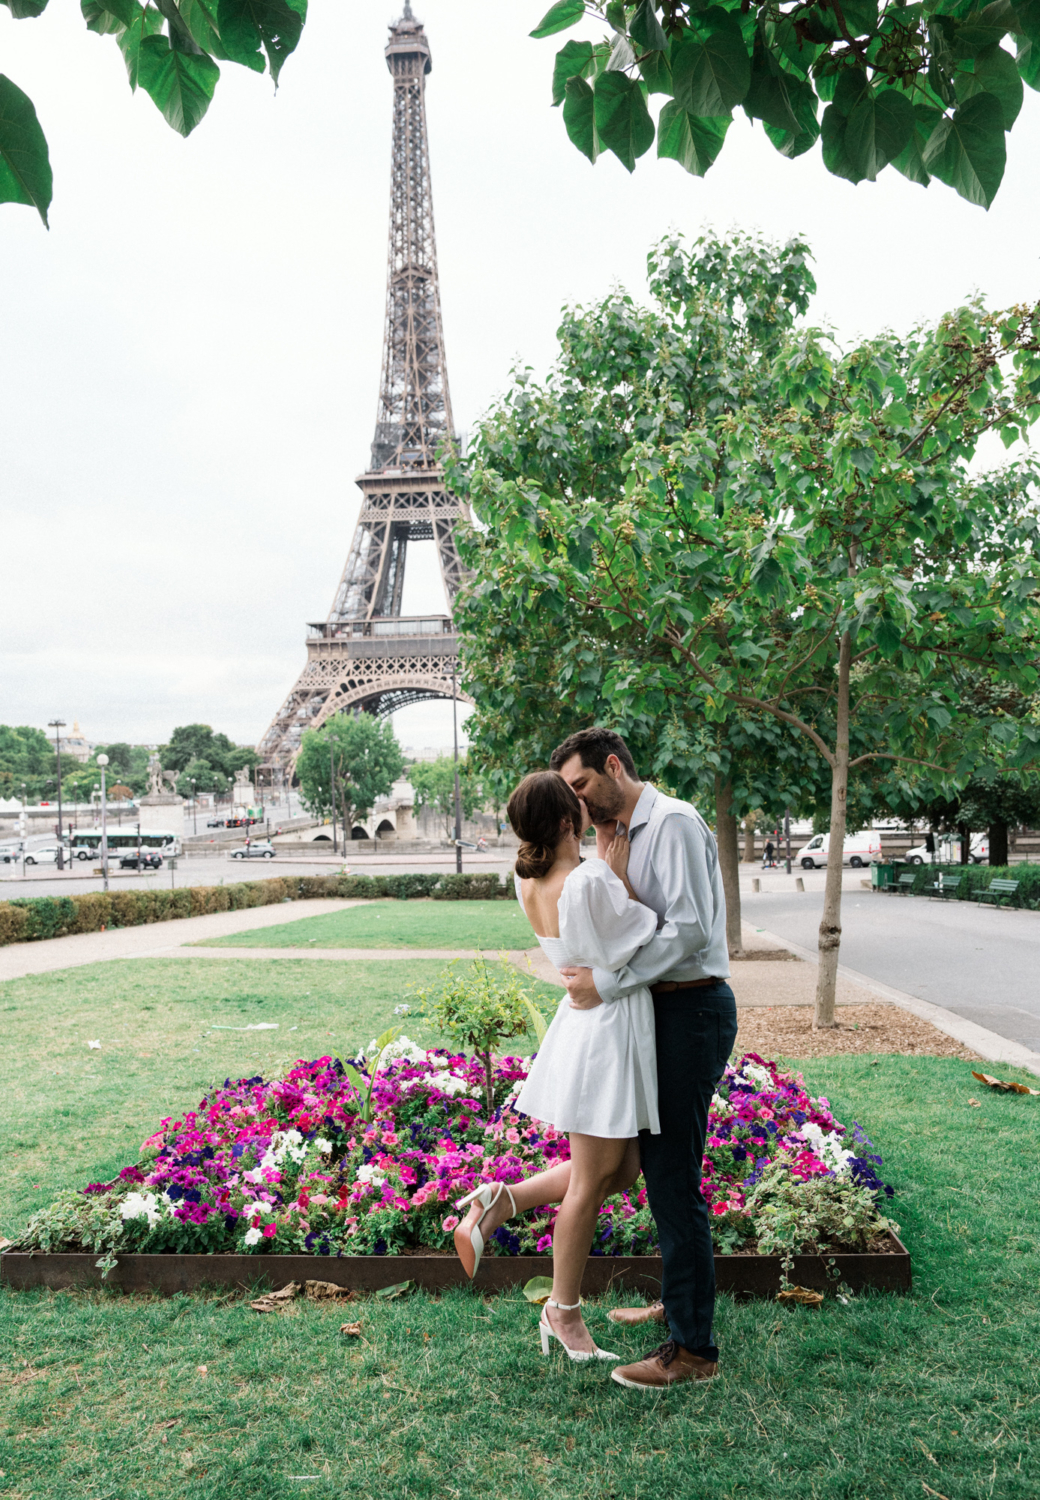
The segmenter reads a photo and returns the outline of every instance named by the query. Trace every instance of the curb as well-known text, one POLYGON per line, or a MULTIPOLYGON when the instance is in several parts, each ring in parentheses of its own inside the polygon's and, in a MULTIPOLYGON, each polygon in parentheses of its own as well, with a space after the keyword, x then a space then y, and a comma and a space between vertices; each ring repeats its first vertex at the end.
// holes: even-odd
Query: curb
MULTIPOLYGON (((1014 1041, 967 1020, 949 1010, 887 985, 863 973, 839 964, 838 975, 877 995, 882 999, 927 1021, 937 1029, 978 1053, 985 1060, 1013 1065, 1040 1076, 1040 1054, 1014 1041)), ((768 939, 806 961, 818 965, 818 953, 775 934, 763 930, 759 935, 768 939)))

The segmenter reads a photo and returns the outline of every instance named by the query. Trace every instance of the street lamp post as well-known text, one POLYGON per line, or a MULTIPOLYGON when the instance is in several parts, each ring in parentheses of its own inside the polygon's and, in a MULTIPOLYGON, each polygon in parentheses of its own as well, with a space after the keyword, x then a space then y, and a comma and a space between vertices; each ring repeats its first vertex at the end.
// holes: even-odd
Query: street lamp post
POLYGON ((101 772, 101 861, 103 880, 103 888, 107 893, 109 884, 108 871, 107 816, 106 772, 109 762, 109 757, 103 753, 97 756, 97 763, 101 772))
POLYGON ((197 836, 197 805, 196 782, 196 778, 190 778, 192 789, 193 821, 193 833, 197 836))
MULTIPOLYGON (((336 810, 336 790, 334 764, 333 758, 334 754, 333 740, 330 733, 330 799, 332 811, 332 830, 334 854, 338 854, 336 810)), ((347 833, 344 829, 344 841, 347 833)))
POLYGON ((56 737, 57 780, 58 810, 59 814, 58 825, 57 869, 63 870, 64 866, 62 838, 63 828, 62 794, 60 740, 60 728, 65 726, 65 721, 56 719, 48 722, 48 727, 55 727, 56 737))
POLYGON ((461 823, 461 797, 460 793, 457 709, 456 667, 453 661, 452 676, 453 726, 454 746, 454 784, 456 873, 462 873, 461 823))
POLYGON ((791 875, 791 851, 790 828, 790 811, 789 807, 785 809, 784 822, 784 832, 786 843, 786 874, 791 875))
POLYGON ((27 841, 27 783, 21 784, 22 800, 21 837, 22 872, 22 878, 25 879, 25 860, 27 841))

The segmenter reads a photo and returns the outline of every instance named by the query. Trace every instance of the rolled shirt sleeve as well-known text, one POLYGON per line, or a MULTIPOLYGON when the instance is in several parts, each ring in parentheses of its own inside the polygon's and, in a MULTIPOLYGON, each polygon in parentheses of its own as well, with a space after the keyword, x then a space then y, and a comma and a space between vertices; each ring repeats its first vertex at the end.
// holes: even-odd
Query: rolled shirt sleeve
POLYGON ((658 828, 652 856, 654 876, 664 901, 663 924, 627 964, 615 971, 593 968, 594 986, 604 1001, 615 1000, 644 985, 648 986, 677 971, 690 978, 707 977, 698 960, 710 944, 716 919, 715 875, 718 854, 702 823, 686 816, 665 816, 658 828))

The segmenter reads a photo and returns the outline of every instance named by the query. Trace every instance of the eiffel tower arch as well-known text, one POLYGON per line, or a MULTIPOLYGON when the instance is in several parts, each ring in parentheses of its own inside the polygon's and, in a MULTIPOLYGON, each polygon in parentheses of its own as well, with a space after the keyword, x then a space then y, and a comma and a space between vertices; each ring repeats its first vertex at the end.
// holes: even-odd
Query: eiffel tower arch
POLYGON ((428 41, 407 0, 402 18, 391 26, 385 54, 394 90, 387 294, 381 380, 370 469, 356 480, 362 492, 361 509, 345 566, 327 620, 308 625, 306 666, 258 745, 262 768, 271 776, 291 770, 305 729, 318 727, 330 715, 351 709, 384 716, 413 703, 454 697, 473 702, 457 685, 458 649, 451 608, 464 574, 456 543, 456 524, 469 516, 467 507, 448 491, 436 455, 441 444, 454 438, 441 315, 425 107, 425 80, 432 67, 428 41), (449 612, 418 617, 401 614, 408 543, 434 541, 449 612))

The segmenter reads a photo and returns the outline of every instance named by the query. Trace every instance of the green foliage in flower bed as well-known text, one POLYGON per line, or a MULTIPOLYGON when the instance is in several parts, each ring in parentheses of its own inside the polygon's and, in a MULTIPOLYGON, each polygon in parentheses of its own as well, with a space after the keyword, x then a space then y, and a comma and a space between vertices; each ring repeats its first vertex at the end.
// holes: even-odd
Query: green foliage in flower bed
POLYGON ((283 876, 272 879, 168 890, 153 889, 87 893, 74 896, 18 898, 0 904, 0 945, 112 928, 125 927, 316 897, 412 899, 427 896, 437 900, 514 900, 513 886, 496 875, 484 874, 442 875, 407 874, 386 876, 283 876))
MULTIPOLYGON (((951 1059, 850 1056, 799 1063, 813 1094, 825 1093, 840 1118, 869 1120, 897 1190, 903 1236, 914 1245, 913 1293, 828 1299, 819 1311, 720 1298, 716 1322, 723 1378, 656 1398, 618 1390, 605 1367, 542 1359, 535 1331, 536 1313, 516 1291, 491 1298, 465 1291, 339 1305, 299 1302, 286 1314, 261 1318, 249 1310, 247 1293, 162 1299, 107 1293, 0 1293, 0 1467, 12 1495, 58 1500, 74 1495, 151 1500, 297 1500, 303 1492, 320 1500, 451 1500, 452 1495, 578 1500, 663 1495, 741 1500, 926 1500, 925 1486, 953 1500, 1033 1500, 1040 1491, 1040 1202, 1035 1191, 1036 1100, 978 1093, 967 1063, 951 1059), (361 1321, 360 1340, 339 1336, 344 1318, 361 1321)), ((628 1301, 623 1291, 586 1305, 597 1342, 632 1360, 652 1346, 655 1334, 609 1324, 605 1312, 628 1301)))
MULTIPOLYGON (((1018 890, 1011 899, 1001 898, 1001 903, 1021 909, 1040 910, 1040 865, 1022 863, 1004 867, 994 866, 926 865, 918 867, 913 871, 915 879, 911 894, 927 894, 941 872, 946 877, 962 877, 956 893, 946 896, 945 900, 959 900, 978 901, 980 891, 987 889, 994 878, 1019 881, 1018 890)), ((899 873, 911 873, 906 866, 898 866, 899 873)))

